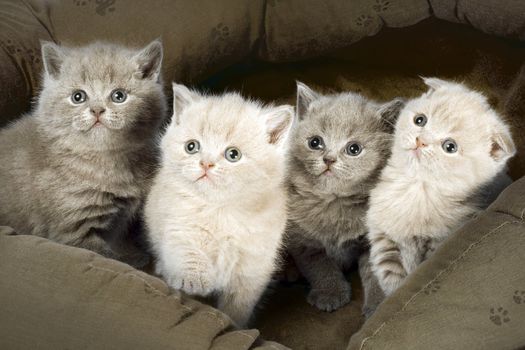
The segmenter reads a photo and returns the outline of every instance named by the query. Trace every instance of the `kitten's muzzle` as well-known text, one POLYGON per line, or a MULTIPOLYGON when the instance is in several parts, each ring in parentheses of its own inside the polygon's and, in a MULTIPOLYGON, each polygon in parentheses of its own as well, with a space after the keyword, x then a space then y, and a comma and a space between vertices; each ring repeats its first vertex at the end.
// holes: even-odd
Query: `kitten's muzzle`
POLYGON ((335 160, 337 159, 330 157, 323 157, 323 161, 327 166, 328 168, 337 161, 335 160))
POLYGON ((416 149, 423 148, 428 146, 428 143, 423 140, 422 138, 418 137, 416 137, 416 149))
POLYGON ((99 122, 100 116, 105 112, 105 108, 101 107, 94 107, 90 108, 90 113, 97 118, 97 122, 99 122))

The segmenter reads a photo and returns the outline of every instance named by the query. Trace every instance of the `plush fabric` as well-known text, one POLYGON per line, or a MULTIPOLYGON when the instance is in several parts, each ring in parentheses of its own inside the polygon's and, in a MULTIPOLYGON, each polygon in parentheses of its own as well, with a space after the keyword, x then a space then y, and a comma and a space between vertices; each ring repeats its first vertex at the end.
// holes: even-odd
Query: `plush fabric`
POLYGON ((284 349, 281 345, 270 342, 260 342, 258 330, 235 330, 227 316, 212 308, 187 298, 172 290, 161 280, 117 261, 107 259, 87 250, 60 245, 35 236, 16 235, 12 229, 2 226, 0 232, 0 279, 2 283, 0 290, 0 349, 171 349, 284 349))
POLYGON ((348 349, 516 349, 525 346, 525 274, 522 269, 525 258, 525 177, 507 188, 497 201, 477 219, 467 224, 444 243, 436 253, 411 275, 400 289, 384 302, 360 331, 352 337, 348 349))

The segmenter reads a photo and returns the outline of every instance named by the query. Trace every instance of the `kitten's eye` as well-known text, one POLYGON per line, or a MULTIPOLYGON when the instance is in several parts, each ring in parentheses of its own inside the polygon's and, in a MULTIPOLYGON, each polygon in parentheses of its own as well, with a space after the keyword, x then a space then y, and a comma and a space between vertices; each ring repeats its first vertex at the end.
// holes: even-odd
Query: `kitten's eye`
POLYGON ((236 162, 240 160, 242 156, 242 154, 238 148, 234 147, 230 147, 226 149, 225 153, 225 157, 228 161, 232 162, 236 162))
POLYGON ((194 154, 200 151, 200 144, 198 141, 194 140, 191 140, 187 142, 186 143, 184 147, 185 147, 185 151, 189 154, 194 154))
POLYGON ((115 103, 123 103, 127 98, 127 93, 124 91, 120 89, 115 89, 111 94, 111 100, 115 103))
POLYGON ((315 150, 319 150, 324 148, 324 144, 323 139, 319 136, 313 136, 308 140, 308 144, 310 148, 315 150))
POLYGON ((426 125, 427 121, 427 117, 423 114, 417 114, 414 118, 414 122, 416 126, 422 127, 426 125))
POLYGON ((362 151, 362 147, 363 148, 359 143, 355 142, 349 142, 346 147, 346 153, 351 156, 355 156, 359 155, 362 151))
POLYGON ((71 99, 74 104, 79 104, 85 102, 87 99, 87 95, 85 91, 81 90, 75 90, 71 96, 71 99))
POLYGON ((453 139, 447 139, 442 143, 442 147, 445 152, 450 153, 456 153, 458 148, 458 147, 456 143, 453 139))

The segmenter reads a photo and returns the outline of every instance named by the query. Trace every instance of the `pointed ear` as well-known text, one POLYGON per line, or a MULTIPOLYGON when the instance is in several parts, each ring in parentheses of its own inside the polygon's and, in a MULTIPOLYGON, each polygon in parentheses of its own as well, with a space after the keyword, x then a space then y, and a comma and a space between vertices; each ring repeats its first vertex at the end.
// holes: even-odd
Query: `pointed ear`
POLYGON ((436 90, 448 84, 450 84, 446 81, 438 78, 433 78, 421 77, 425 84, 432 90, 436 90))
POLYGON ((173 82, 172 86, 173 90, 173 118, 176 124, 180 124, 180 117, 184 109, 192 103, 196 102, 200 99, 200 95, 196 92, 189 89, 184 85, 173 82))
POLYGON ((269 109, 269 111, 265 112, 263 116, 266 120, 266 130, 269 137, 269 144, 275 144, 281 147, 285 144, 295 119, 295 115, 293 106, 287 105, 282 105, 284 106, 273 107, 269 109))
POLYGON ((296 82, 297 89, 296 112, 299 120, 303 120, 307 110, 312 101, 316 100, 320 96, 306 85, 298 81, 296 82))
POLYGON ((139 71, 137 76, 141 79, 151 79, 158 80, 160 73, 161 66, 163 55, 162 42, 158 39, 149 44, 135 55, 134 59, 137 63, 139 71))
POLYGON ((61 67, 65 58, 65 54, 62 48, 54 43, 47 41, 41 41, 41 51, 43 64, 45 71, 50 77, 57 78, 60 73, 61 67))
POLYGON ((405 99, 397 98, 378 107, 378 116, 384 124, 387 130, 393 131, 399 115, 406 104, 405 99))
POLYGON ((492 144, 491 147, 490 154, 493 159, 498 162, 504 163, 516 153, 516 148, 510 132, 507 127, 501 127, 500 130, 496 130, 493 135, 491 139, 492 144))

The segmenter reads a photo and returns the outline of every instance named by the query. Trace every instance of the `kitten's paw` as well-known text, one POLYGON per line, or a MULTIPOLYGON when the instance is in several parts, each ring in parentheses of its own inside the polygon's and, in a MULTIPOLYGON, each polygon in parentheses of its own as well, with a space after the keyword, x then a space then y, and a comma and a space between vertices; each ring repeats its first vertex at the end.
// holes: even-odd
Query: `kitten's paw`
POLYGON ((213 291, 213 287, 212 282, 210 277, 205 273, 191 272, 187 271, 183 273, 167 279, 168 284, 173 288, 184 292, 191 295, 207 296, 213 291))
POLYGON ((351 289, 350 284, 346 282, 342 283, 329 289, 312 289, 309 293, 307 299, 308 303, 314 306, 323 311, 331 312, 336 310, 350 302, 351 298, 351 289))

